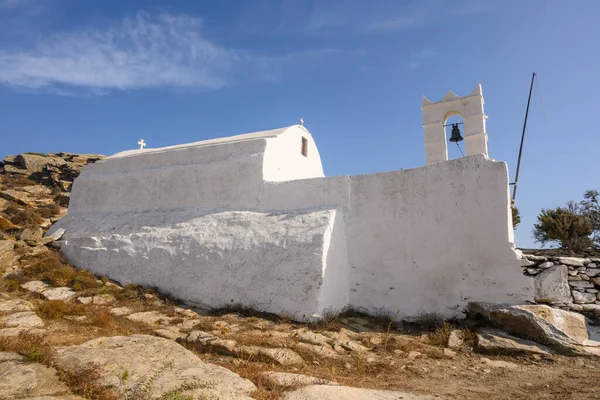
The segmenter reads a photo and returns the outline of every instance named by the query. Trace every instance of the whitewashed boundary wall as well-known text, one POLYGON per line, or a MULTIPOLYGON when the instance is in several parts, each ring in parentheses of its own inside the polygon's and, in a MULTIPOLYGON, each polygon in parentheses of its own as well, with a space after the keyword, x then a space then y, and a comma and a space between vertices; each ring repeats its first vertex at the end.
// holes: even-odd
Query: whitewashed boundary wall
MULTIPOLYGON (((348 304, 375 312, 384 309, 408 317, 434 311, 447 317, 458 316, 469 301, 520 303, 532 299, 532 280, 521 274, 520 260, 514 249, 506 164, 477 155, 409 170, 356 176, 323 177, 317 152, 295 162, 294 168, 274 170, 284 160, 269 161, 271 137, 255 136, 251 139, 208 146, 191 146, 119 156, 85 167, 80 177, 75 180, 69 213, 50 230, 67 229, 61 250, 73 264, 122 282, 150 285, 191 303, 214 308, 236 303, 270 312, 290 314, 300 320, 318 316, 327 308, 339 309, 348 304), (313 178, 273 182, 265 181, 265 176, 301 178, 312 173, 313 178), (293 172, 304 162, 308 172, 293 172)), ((302 127, 292 127, 275 137, 287 136, 297 150, 299 139, 308 137, 302 127)))

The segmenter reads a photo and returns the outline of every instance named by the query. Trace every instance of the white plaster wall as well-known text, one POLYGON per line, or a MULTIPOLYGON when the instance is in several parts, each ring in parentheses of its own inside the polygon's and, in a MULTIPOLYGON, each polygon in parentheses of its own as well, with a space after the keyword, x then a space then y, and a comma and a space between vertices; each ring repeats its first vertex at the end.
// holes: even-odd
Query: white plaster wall
POLYGON ((266 137, 240 142, 198 147, 194 146, 180 148, 166 152, 141 152, 125 157, 112 158, 84 167, 80 177, 74 181, 69 209, 69 213, 88 212, 112 212, 135 211, 155 209, 172 209, 190 207, 202 207, 206 209, 225 208, 248 208, 255 204, 263 184, 263 158, 267 141, 266 137))
POLYGON ((273 313, 287 313, 299 320, 308 320, 328 308, 339 309, 348 304, 348 273, 342 213, 332 209, 295 211, 287 213, 226 212, 206 213, 198 209, 189 209, 184 211, 158 211, 107 213, 78 213, 60 221, 52 228, 64 227, 67 231, 67 239, 60 249, 70 262, 125 284, 134 283, 156 287, 163 292, 203 307, 215 308, 238 304, 273 313))
POLYGON ((267 139, 267 145, 264 156, 263 173, 263 177, 265 181, 286 181, 318 177, 324 177, 323 169, 318 149, 311 135, 304 127, 298 126, 292 126, 287 129, 281 134, 275 137, 267 139), (302 155, 302 138, 307 139, 307 156, 302 155))
POLYGON ((364 307, 374 312, 383 308, 394 313, 400 309, 400 316, 416 316, 425 312, 438 312, 448 317, 459 316, 469 300, 511 303, 521 303, 532 298, 532 280, 522 275, 519 258, 514 250, 512 225, 509 203, 508 171, 505 163, 489 160, 481 154, 415 169, 368 175, 325 178, 276 183, 266 183, 259 207, 266 209, 301 209, 309 205, 338 206, 344 210, 345 230, 350 270, 350 303, 355 306, 364 307))

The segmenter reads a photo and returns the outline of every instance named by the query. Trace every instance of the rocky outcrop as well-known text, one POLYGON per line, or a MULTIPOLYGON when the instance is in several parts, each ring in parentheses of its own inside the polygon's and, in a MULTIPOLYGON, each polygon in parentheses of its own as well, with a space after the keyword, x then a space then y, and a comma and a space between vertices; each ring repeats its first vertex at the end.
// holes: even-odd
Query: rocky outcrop
POLYGON ((69 191, 73 181, 79 174, 82 167, 87 164, 96 162, 105 158, 103 155, 89 154, 57 153, 50 153, 46 154, 38 153, 24 153, 14 156, 6 156, 3 160, 3 169, 5 173, 22 175, 30 177, 51 187, 58 187, 65 191, 69 191))
POLYGON ((222 367, 205 363, 192 353, 173 341, 158 337, 143 335, 135 335, 127 337, 120 336, 95 339, 80 345, 58 348, 54 360, 56 367, 69 373, 75 373, 92 367, 95 372, 90 378, 94 384, 120 393, 123 398, 138 393, 149 393, 152 398, 163 396, 168 399, 168 394, 178 393, 196 398, 216 398, 226 400, 236 400, 249 399, 248 395, 256 389, 253 383, 222 367))
MULTIPOLYGON (((0 353, 0 399, 24 399, 41 398, 45 399, 52 398, 63 399, 63 395, 68 395, 69 391, 66 385, 59 380, 56 370, 40 364, 32 363, 27 363, 22 356, 14 353, 0 353)), ((74 400, 80 398, 74 397, 68 397, 74 400)))
POLYGON ((531 305, 515 306, 497 305, 485 303, 469 303, 468 312, 469 317, 474 318, 481 317, 492 326, 520 338, 527 339, 550 346, 561 352, 569 354, 600 354, 600 343, 595 341, 595 337, 590 337, 594 334, 588 326, 583 315, 542 305, 531 305))

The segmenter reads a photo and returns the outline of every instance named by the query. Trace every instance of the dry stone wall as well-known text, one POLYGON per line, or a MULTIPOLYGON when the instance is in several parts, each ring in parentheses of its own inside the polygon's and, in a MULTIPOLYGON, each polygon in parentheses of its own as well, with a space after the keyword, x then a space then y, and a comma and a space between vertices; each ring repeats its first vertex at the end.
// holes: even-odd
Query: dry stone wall
POLYGON ((600 258, 586 258, 551 256, 544 256, 525 254, 521 261, 524 275, 534 277, 535 287, 535 302, 540 303, 545 303, 561 309, 580 312, 600 319, 600 258))

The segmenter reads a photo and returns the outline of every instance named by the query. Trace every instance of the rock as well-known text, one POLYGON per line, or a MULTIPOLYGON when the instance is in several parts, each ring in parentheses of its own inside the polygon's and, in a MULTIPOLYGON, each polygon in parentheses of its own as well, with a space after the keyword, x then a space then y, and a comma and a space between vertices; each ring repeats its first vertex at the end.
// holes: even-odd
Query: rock
POLYGON ((588 333, 585 318, 582 314, 572 312, 549 307, 544 305, 527 305, 519 306, 497 305, 486 303, 468 303, 468 316, 480 316, 486 319, 493 326, 515 336, 551 346, 562 352, 573 354, 579 354, 586 349, 581 349, 581 346, 586 345, 590 339, 588 333))
POLYGON ((153 336, 143 335, 134 335, 127 337, 120 336, 98 338, 79 345, 59 348, 56 349, 54 361, 57 367, 71 373, 84 371, 91 364, 95 365, 96 373, 88 376, 90 383, 118 391, 123 399, 136 393, 134 388, 143 389, 145 384, 148 389, 148 398, 164 397, 169 392, 180 388, 186 384, 191 386, 190 390, 181 390, 180 395, 187 395, 193 398, 248 399, 248 395, 256 389, 253 383, 220 366, 205 363, 192 353, 173 341, 153 336), (119 373, 128 372, 128 379, 119 379, 119 373))
POLYGON ((579 275, 583 281, 587 281, 589 282, 591 278, 589 276, 585 275, 579 275))
POLYGON ((333 340, 321 334, 308 331, 307 332, 303 332, 296 335, 296 339, 302 342, 317 345, 329 345, 333 340))
MULTIPOLYGON (((0 268, 10 265, 15 256, 13 251, 14 247, 14 242, 11 240, 0 240, 0 268)), ((0 216, 0 222, 1 224, 3 218, 0 216)))
POLYGON ((45 324, 41 318, 37 316, 35 312, 29 311, 24 312, 18 312, 4 317, 0 317, 0 324, 7 328, 41 328, 45 326, 45 324))
POLYGON ((417 351, 410 351, 408 354, 408 358, 413 359, 413 360, 418 358, 422 356, 422 353, 421 353, 417 351))
POLYGON ((0 371, 0 399, 24 399, 45 396, 58 396, 70 394, 67 386, 59 380, 56 370, 37 363, 24 363, 17 361, 6 361, 1 364, 0 371))
POLYGON ((483 329, 478 332, 476 336, 476 343, 474 348, 478 353, 509 355, 534 354, 554 354, 554 351, 547 347, 532 341, 518 338, 507 334, 499 330, 487 329, 483 329))
POLYGON ((600 286, 600 277, 593 277, 595 278, 591 278, 590 280, 593 284, 598 285, 600 286))
POLYGON ((44 297, 49 300, 60 300, 65 301, 70 299, 76 296, 76 294, 71 288, 67 287, 61 287, 53 288, 41 281, 31 281, 21 285, 22 288, 32 292, 39 293, 44 297))
POLYGON ((182 339, 186 337, 186 335, 182 333, 177 329, 164 328, 158 329, 157 329, 152 332, 157 336, 168 339, 176 341, 179 339, 182 339))
POLYGON ((583 311, 583 307, 579 304, 569 304, 569 306, 568 306, 571 311, 583 311))
POLYGON ((93 304, 98 305, 107 305, 111 304, 116 301, 116 299, 113 295, 109 294, 101 294, 93 297, 93 304))
POLYGON ((157 311, 147 311, 145 312, 140 312, 128 315, 127 318, 132 321, 146 324, 151 326, 168 325, 168 323, 175 319, 157 311))
POLYGON ((262 374, 271 382, 276 385, 284 387, 289 387, 311 385, 339 385, 336 383, 332 382, 325 379, 319 378, 298 374, 289 373, 281 372, 266 372, 262 374))
POLYGON ((379 390, 367 389, 343 386, 319 385, 311 385, 298 389, 294 391, 285 393, 282 400, 341 400, 339 399, 351 400, 435 400, 437 397, 426 395, 419 395, 396 391, 379 390))
POLYGON ((13 299, 15 300, 10 300, 0 301, 0 314, 5 313, 11 313, 27 311, 32 311, 32 304, 27 301, 18 299, 13 299))
POLYGON ((573 298, 575 303, 580 304, 590 303, 594 303, 596 299, 596 295, 591 293, 583 293, 578 291, 574 291, 572 292, 573 298))
POLYGON ((0 352, 0 363, 8 361, 23 361, 24 357, 17 353, 13 352, 0 352))
POLYGON ((583 289, 590 288, 594 288, 594 284, 590 282, 584 281, 571 281, 568 283, 570 287, 574 288, 583 289))
POLYGON ((553 267, 555 265, 552 261, 548 261, 538 265, 538 268, 543 269, 545 269, 553 267))
POLYGON ((463 338, 463 333, 459 330, 454 329, 450 332, 447 346, 451 349, 457 350, 458 349, 462 346, 464 341, 463 338))
POLYGON ((240 354, 244 357, 254 357, 258 360, 269 363, 273 363, 281 365, 294 365, 303 363, 303 359, 296 353, 293 350, 285 348, 265 348, 254 346, 239 346, 237 349, 240 354))
POLYGON ((583 267, 585 259, 572 257, 560 257, 559 260, 560 263, 569 266, 579 267, 583 267))
POLYGON ((528 267, 536 265, 536 263, 525 258, 523 259, 521 259, 521 267, 528 267))
POLYGON ((0 337, 16 337, 20 335, 25 334, 33 336, 44 336, 48 334, 48 332, 46 329, 38 328, 18 328, 8 328, 0 329, 0 337))
POLYGON ((529 260, 534 261, 539 261, 537 262, 543 261, 547 261, 547 258, 543 256, 539 256, 527 254, 525 254, 524 257, 529 260))
POLYGON ((455 357, 457 353, 455 351, 448 348, 444 348, 443 350, 443 354, 447 357, 449 358, 453 358, 455 357))
POLYGON ((593 269, 597 268, 597 264, 596 263, 592 263, 592 262, 588 264, 585 266, 589 269, 593 269))
POLYGON ((541 270, 534 268, 527 268, 526 270, 528 274, 532 275, 536 275, 541 272, 541 270))
POLYGON ((110 309, 109 312, 114 315, 119 316, 124 316, 129 315, 133 313, 133 310, 130 308, 125 306, 123 307, 119 307, 110 309))
POLYGON ((33 241, 41 238, 43 233, 42 229, 40 228, 36 230, 33 230, 29 228, 27 228, 23 230, 19 236, 19 239, 25 241, 33 241))
POLYGON ((558 266, 554 266, 544 270, 535 277, 534 284, 534 291, 535 301, 539 303, 548 303, 552 304, 557 303, 568 303, 572 302, 572 298, 568 280, 567 281, 568 270, 566 266, 562 265, 558 266))
POLYGON ((56 241, 60 240, 65 233, 66 232, 65 229, 61 228, 57 228, 52 234, 46 236, 46 238, 50 238, 54 240, 52 241, 56 241))
POLYGON ((582 304, 583 311, 593 312, 594 311, 598 309, 600 309, 600 305, 594 304, 582 304))
POLYGON ((58 287, 56 288, 50 288, 45 290, 41 292, 42 296, 49 300, 56 300, 67 301, 71 299, 78 294, 68 287, 58 287))
POLYGON ((339 343, 345 350, 351 351, 355 351, 359 352, 364 351, 369 351, 370 349, 355 341, 350 340, 350 341, 343 342, 339 343))
MULTIPOLYGON (((588 269, 585 273, 589 278, 596 277, 599 273, 600 275, 600 269, 596 268, 592 268, 593 269, 588 269)), ((595 265, 593 266, 595 267, 595 265)))
POLYGON ((91 296, 87 297, 81 297, 77 298, 77 301, 82 304, 92 304, 93 300, 93 297, 91 296))
POLYGON ((188 334, 185 340, 187 344, 193 347, 200 352, 213 352, 224 355, 233 356, 237 356, 238 354, 236 341, 231 340, 224 340, 210 333, 199 330, 195 330, 188 334))
POLYGON ((600 291, 596 289, 585 289, 586 294, 587 293, 591 293, 596 294, 600 291))
POLYGON ((295 347, 299 349, 307 351, 313 354, 318 357, 328 358, 331 359, 335 359, 339 358, 339 353, 345 353, 344 349, 340 345, 337 350, 337 351, 328 345, 317 345, 305 343, 297 343, 295 347))
POLYGON ((583 279, 579 276, 577 276, 577 272, 569 271, 568 281, 570 282, 573 281, 580 281, 583 279))
POLYGON ((514 363, 498 360, 491 360, 487 358, 481 358, 481 362, 494 368, 501 368, 514 369, 518 368, 518 365, 514 363))

